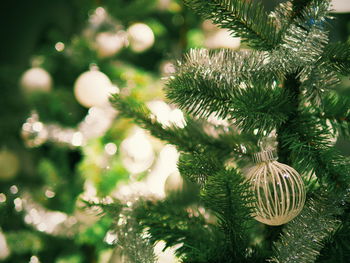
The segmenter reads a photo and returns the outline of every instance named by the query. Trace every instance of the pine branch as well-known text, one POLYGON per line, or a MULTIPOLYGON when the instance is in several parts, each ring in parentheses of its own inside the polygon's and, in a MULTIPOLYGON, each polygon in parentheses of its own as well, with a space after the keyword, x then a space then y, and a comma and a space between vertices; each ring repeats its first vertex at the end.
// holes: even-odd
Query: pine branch
POLYGON ((344 75, 349 75, 350 73, 350 47, 349 43, 332 43, 327 46, 324 51, 322 61, 327 64, 326 65, 330 67, 337 72, 344 75))
POLYGON ((133 213, 137 221, 142 229, 146 229, 150 235, 151 242, 156 242, 160 240, 164 240, 167 247, 177 246, 176 252, 177 256, 187 262, 212 262, 216 255, 215 248, 222 244, 222 235, 214 225, 208 224, 202 214, 193 206, 191 208, 184 206, 179 206, 179 203, 173 199, 165 199, 167 200, 155 202, 147 201, 145 202, 141 201, 135 208, 133 213))
MULTIPOLYGON (((303 14, 307 13, 307 10, 305 13, 305 9, 309 9, 310 7, 315 5, 315 1, 313 0, 292 0, 286 2, 280 3, 270 15, 273 18, 274 22, 279 30, 279 34, 282 35, 286 32, 289 26, 295 22, 295 20, 302 18, 303 14)), ((321 3, 317 3, 318 6, 321 3)))
POLYGON ((151 243, 149 239, 137 231, 140 225, 132 218, 128 216, 124 223, 115 228, 117 236, 117 249, 120 253, 122 255, 126 257, 127 262, 134 263, 154 263, 158 262, 154 253, 154 247, 151 243))
POLYGON ((333 233, 339 224, 339 220, 334 217, 342 212, 338 207, 338 202, 332 198, 321 197, 316 199, 309 199, 302 211, 296 218, 286 225, 279 241, 274 244, 275 250, 275 255, 271 261, 278 263, 295 263, 299 262, 308 263, 313 263, 320 253, 320 251, 323 247, 325 239, 331 234, 333 233))
POLYGON ((289 128, 279 135, 279 143, 289 151, 289 161, 296 170, 303 174, 315 173, 321 184, 330 188, 336 191, 343 190, 349 186, 350 182, 349 173, 350 175, 350 160, 340 155, 332 146, 329 140, 332 135, 326 126, 325 127, 319 119, 308 113, 301 114, 291 122, 289 128))
POLYGON ((350 99, 349 99, 334 92, 329 94, 323 99, 324 112, 319 112, 319 117, 330 121, 332 125, 332 128, 338 131, 344 136, 350 137, 350 99))
POLYGON ((339 228, 337 228, 335 232, 331 237, 327 239, 323 248, 320 252, 320 255, 317 260, 318 263, 347 262, 350 256, 350 218, 349 209, 348 203, 341 201, 341 205, 347 205, 347 209, 343 216, 341 217, 342 223, 339 228))
POLYGON ((301 88, 304 94, 304 100, 311 102, 314 105, 322 105, 324 108, 324 98, 325 94, 335 87, 340 83, 340 79, 336 73, 328 67, 326 67, 322 62, 318 62, 314 67, 308 67, 304 69, 301 78, 302 83, 301 88))
POLYGON ((279 74, 275 73, 279 71, 273 70, 276 66, 279 66, 270 63, 271 58, 268 56, 269 52, 251 51, 253 50, 243 51, 234 51, 226 49, 211 51, 204 49, 191 49, 185 56, 184 60, 178 63, 175 76, 187 73, 191 73, 211 75, 218 80, 224 80, 232 85, 238 85, 242 82, 253 82, 257 81, 266 82, 271 82, 279 78, 279 74))
POLYGON ((180 151, 200 153, 209 151, 224 159, 232 153, 241 151, 240 147, 235 142, 228 140, 223 140, 223 137, 215 138, 205 133, 202 121, 187 118, 185 127, 181 128, 174 126, 168 127, 166 128, 161 125, 151 113, 149 109, 143 104, 130 97, 122 98, 118 95, 114 95, 110 102, 120 111, 120 115, 127 118, 132 118, 134 122, 143 128, 147 129, 153 136, 177 146, 180 151))
MULTIPOLYGON (((308 30, 300 26, 292 24, 282 38, 279 47, 272 51, 270 55, 271 65, 278 65, 279 71, 285 74, 291 74, 297 72, 306 67, 314 67, 315 63, 319 60, 328 41, 328 34, 322 29, 315 26, 308 30)), ((309 69, 305 74, 309 72, 309 69)), ((304 72, 302 70, 300 74, 304 72)))
POLYGON ((291 0, 291 3, 293 7, 293 15, 294 17, 298 17, 303 10, 311 3, 314 1, 312 0, 291 0))
POLYGON ((218 160, 216 157, 209 153, 205 153, 201 154, 181 154, 178 164, 178 168, 181 174, 181 175, 185 176, 202 187, 204 187, 206 181, 207 181, 208 177, 214 174, 220 170, 223 166, 222 161, 218 160))
POLYGON ((213 113, 222 118, 228 118, 237 119, 240 124, 246 125, 246 131, 252 130, 254 126, 260 126, 264 129, 269 130, 285 120, 284 112, 278 108, 283 102, 287 101, 288 97, 278 96, 284 93, 273 88, 284 75, 297 72, 304 67, 305 69, 300 73, 302 81, 310 80, 310 70, 319 59, 328 40, 326 32, 314 26, 310 31, 294 26, 285 36, 281 45, 270 53, 252 52, 241 52, 223 51, 210 53, 204 50, 192 50, 183 62, 178 64, 178 70, 174 77, 170 79, 166 91, 169 99, 190 113, 206 117, 213 113), (250 106, 247 110, 243 96, 250 99, 256 95, 264 95, 264 101, 261 99, 261 105, 274 105, 273 109, 265 115, 265 108, 254 112, 250 106), (254 123, 257 117, 262 117, 263 123, 254 123), (241 100, 243 100, 243 111, 234 111, 242 106, 241 100), (256 118, 247 118, 247 112, 256 118), (265 127, 268 123, 272 123, 269 127, 265 127))
POLYGON ((260 2, 237 0, 185 0, 186 4, 192 8, 206 19, 211 19, 216 24, 223 28, 228 28, 231 32, 232 36, 239 36, 251 46, 258 49, 269 50, 274 48, 277 40, 277 31, 270 17, 266 13, 263 6, 260 2))
POLYGON ((179 65, 179 71, 169 82, 166 89, 167 97, 181 108, 194 115, 204 117, 214 114, 224 119, 227 118, 231 120, 244 131, 250 132, 257 129, 259 133, 270 131, 285 120, 285 108, 288 107, 288 98, 282 89, 275 87, 274 79, 265 80, 263 77, 259 80, 260 73, 256 74, 256 78, 251 79, 253 74, 265 61, 260 59, 261 64, 255 67, 258 57, 262 58, 260 54, 253 53, 251 58, 247 53, 237 53, 221 52, 211 55, 205 51, 200 51, 192 51, 189 56, 186 62, 179 65), (228 64, 227 68, 219 68, 219 65, 224 65, 228 64), (200 61, 196 58, 203 55, 200 61), (221 63, 226 58, 227 63, 221 63))
POLYGON ((246 248, 248 244, 248 239, 247 230, 251 221, 252 205, 254 200, 250 191, 248 183, 243 181, 243 179, 233 170, 228 170, 226 171, 221 171, 208 178, 207 182, 201 195, 202 200, 206 206, 213 210, 218 218, 222 230, 226 237, 226 246, 221 248, 222 254, 226 254, 231 256, 217 262, 243 262, 247 259, 246 248))
POLYGON ((289 33, 293 27, 298 27, 303 29, 309 31, 313 28, 317 27, 323 29, 324 24, 329 11, 329 0, 292 0, 278 5, 275 9, 270 15, 273 19, 276 26, 279 30, 279 34, 278 38, 277 43, 281 43, 281 42, 289 33))

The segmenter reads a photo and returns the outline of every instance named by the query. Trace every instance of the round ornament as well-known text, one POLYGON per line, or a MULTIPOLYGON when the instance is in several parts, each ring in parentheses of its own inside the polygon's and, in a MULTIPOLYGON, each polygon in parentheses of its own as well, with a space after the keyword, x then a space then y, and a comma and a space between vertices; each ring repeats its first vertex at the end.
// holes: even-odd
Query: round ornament
POLYGON ((14 178, 16 175, 19 169, 19 165, 20 165, 18 158, 13 152, 6 150, 1 150, 0 153, 0 181, 8 181, 14 178))
POLYGON ((48 92, 51 90, 52 86, 52 79, 49 73, 45 70, 41 68, 37 67, 34 67, 24 72, 20 80, 20 84, 25 93, 30 93, 35 91, 48 92))
POLYGON ((103 73, 98 70, 89 70, 89 71, 82 73, 77 79, 74 85, 74 93, 77 100, 80 104, 86 107, 100 106, 104 106, 108 104, 108 99, 110 94, 116 92, 116 87, 113 86, 109 78, 103 73))
POLYGON ((125 167, 130 173, 135 174, 140 173, 148 169, 152 164, 154 160, 154 153, 152 145, 143 130, 137 130, 136 132, 122 142, 120 147, 121 153, 122 161, 125 167))
POLYGON ((96 48, 98 55, 102 58, 109 57, 113 56, 121 50, 124 44, 124 42, 123 38, 119 35, 115 33, 107 32, 101 32, 103 33, 99 33, 96 37, 96 48))
POLYGON ((127 31, 128 36, 130 45, 132 50, 137 53, 142 52, 148 49, 154 44, 155 38, 152 30, 148 25, 141 23, 137 23, 130 26, 127 31))
POLYGON ((212 49, 226 48, 229 49, 238 49, 240 46, 240 41, 241 43, 240 37, 235 37, 231 36, 230 32, 226 29, 219 28, 209 20, 207 20, 203 22, 203 27, 205 38, 204 44, 207 48, 212 49))
POLYGON ((288 165, 277 162, 277 158, 272 151, 263 151, 254 155, 255 166, 250 169, 247 174, 247 180, 251 183, 251 188, 256 197, 254 216, 257 221, 270 225, 275 226, 284 224, 290 221, 300 213, 304 205, 306 196, 305 187, 302 179, 298 172, 288 165))
POLYGON ((176 250, 178 247, 179 246, 167 247, 166 248, 166 243, 163 241, 159 241, 155 244, 154 248, 154 252, 157 257, 157 263, 176 263, 180 262, 179 259, 176 258, 175 253, 176 255, 176 250))
POLYGON ((3 232, 2 231, 1 227, 0 230, 0 260, 5 260, 10 254, 10 250, 8 245, 7 242, 6 238, 3 232))
POLYGON ((166 180, 164 186, 164 192, 167 194, 169 194, 173 192, 178 192, 183 190, 184 186, 184 181, 182 177, 178 171, 176 171, 169 175, 166 180))

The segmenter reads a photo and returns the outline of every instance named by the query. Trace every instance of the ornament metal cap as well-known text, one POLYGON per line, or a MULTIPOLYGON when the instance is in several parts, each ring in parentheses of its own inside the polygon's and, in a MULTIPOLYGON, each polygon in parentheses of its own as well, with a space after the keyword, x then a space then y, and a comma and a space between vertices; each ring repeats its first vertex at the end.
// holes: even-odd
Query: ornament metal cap
POLYGON ((278 158, 276 152, 273 150, 265 150, 254 154, 253 157, 254 162, 257 163, 272 161, 276 161, 278 158))

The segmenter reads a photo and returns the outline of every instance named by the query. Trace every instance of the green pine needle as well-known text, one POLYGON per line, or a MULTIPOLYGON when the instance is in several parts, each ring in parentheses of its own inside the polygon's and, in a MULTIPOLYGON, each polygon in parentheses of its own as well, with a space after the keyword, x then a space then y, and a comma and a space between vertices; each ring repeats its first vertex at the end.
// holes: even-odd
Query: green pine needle
POLYGON ((265 11, 263 5, 259 2, 236 0, 184 0, 186 4, 192 8, 206 19, 211 19, 216 24, 223 28, 228 28, 231 32, 232 36, 239 36, 251 46, 258 49, 269 50, 274 48, 277 42, 278 32, 272 20, 265 11))
POLYGON ((342 212, 337 203, 333 199, 322 197, 315 199, 309 199, 302 211, 296 218, 286 225, 279 241, 275 243, 275 255, 271 261, 278 263, 295 263, 300 262, 307 263, 311 263, 315 261, 324 245, 326 238, 336 230, 340 222, 334 217, 342 212))

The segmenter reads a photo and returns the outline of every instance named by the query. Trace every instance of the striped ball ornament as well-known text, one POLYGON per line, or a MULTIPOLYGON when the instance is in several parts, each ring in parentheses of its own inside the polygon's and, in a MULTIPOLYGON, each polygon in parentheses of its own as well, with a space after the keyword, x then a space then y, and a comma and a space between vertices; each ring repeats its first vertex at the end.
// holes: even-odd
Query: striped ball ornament
POLYGON ((256 220, 265 224, 275 226, 284 224, 290 221, 300 213, 304 205, 306 196, 305 187, 302 179, 299 173, 290 166, 277 162, 277 158, 272 151, 262 151, 254 155, 255 166, 250 169, 247 174, 247 178, 250 182, 252 191, 256 196, 256 201, 254 215, 256 220))

